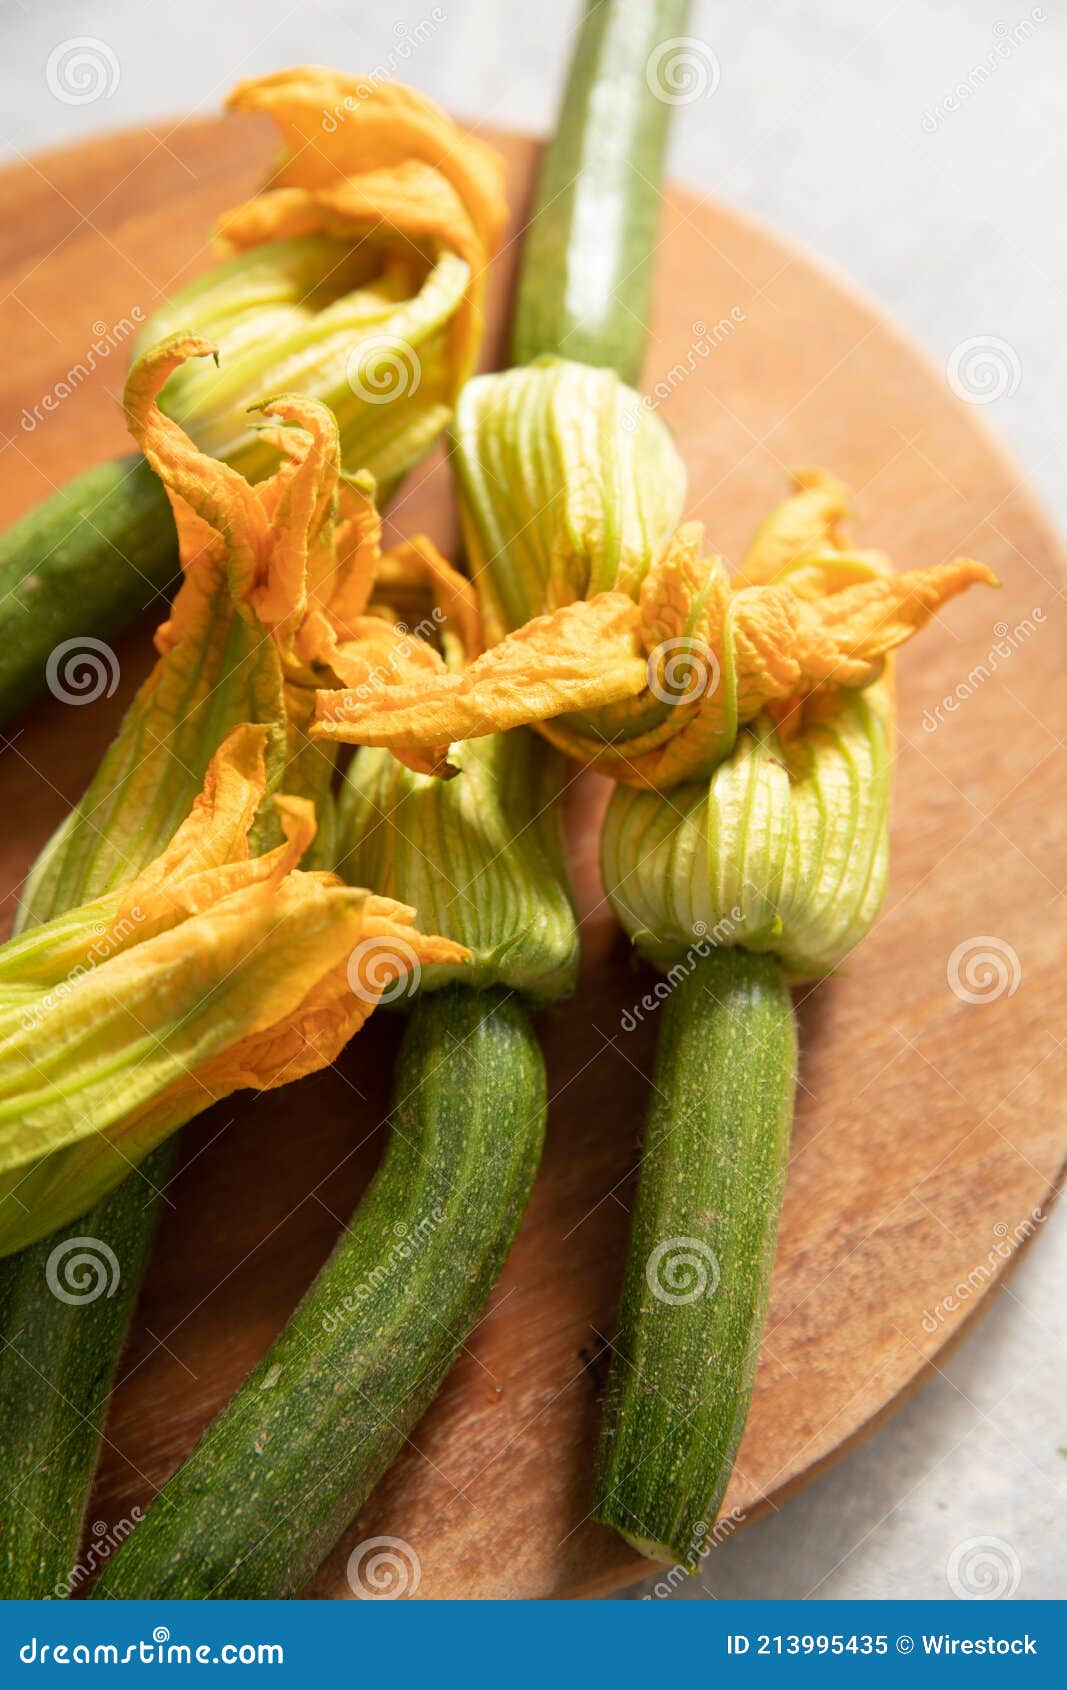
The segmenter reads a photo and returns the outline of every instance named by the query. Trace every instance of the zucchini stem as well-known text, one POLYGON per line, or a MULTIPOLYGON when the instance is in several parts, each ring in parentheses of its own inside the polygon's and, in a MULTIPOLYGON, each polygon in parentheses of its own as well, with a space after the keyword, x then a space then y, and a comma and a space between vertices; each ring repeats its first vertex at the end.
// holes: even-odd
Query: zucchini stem
POLYGON ((791 1128, 796 1074, 796 1038, 793 1012, 781 969, 774 959, 733 948, 711 950, 674 989, 664 1005, 645 1140, 594 1484, 594 1515, 646 1556, 695 1570, 723 1499, 746 1418, 765 1316, 791 1128))

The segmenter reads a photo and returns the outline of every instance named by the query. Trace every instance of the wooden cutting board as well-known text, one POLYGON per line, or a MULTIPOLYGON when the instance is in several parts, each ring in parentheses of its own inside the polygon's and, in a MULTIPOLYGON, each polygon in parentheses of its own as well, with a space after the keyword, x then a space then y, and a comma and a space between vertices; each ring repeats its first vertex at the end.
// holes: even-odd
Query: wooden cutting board
MULTIPOLYGON (((1000 595, 973 590, 902 656, 891 888, 880 924, 835 979, 798 993, 803 1062, 793 1152, 763 1356, 727 1510, 746 1516, 797 1486, 859 1438, 923 1378, 931 1359, 974 1315, 1050 1201, 1065 1157, 1064 773, 1057 727, 1065 668, 1064 556, 1017 468, 986 431, 980 406, 965 404, 869 302, 736 212, 678 189, 668 196, 657 257, 654 328, 645 381, 673 428, 690 471, 689 514, 704 519, 715 546, 734 559, 796 462, 830 465, 854 486, 863 539, 916 566, 967 552, 989 561, 1005 582, 1000 595), (983 949, 993 961, 972 978, 967 965, 983 949)), ((313 1596, 347 1596, 346 1556, 362 1539, 386 1533, 410 1543, 421 1562, 420 1597, 538 1597, 608 1592, 644 1569, 610 1532, 587 1522, 588 1486, 656 1029, 654 1013, 625 1033, 621 1022, 654 980, 632 964, 599 889, 596 838, 604 783, 586 776, 568 819, 586 957, 579 998, 542 1022, 553 1106, 543 1168, 521 1235, 485 1316, 406 1451, 312 1584, 313 1596)), ((379 1150, 398 1023, 378 1015, 335 1070, 261 1099, 233 1098, 186 1129, 184 1155, 114 1397, 90 1520, 113 1524, 150 1499, 285 1320, 370 1178, 379 1150)), ((258 184, 274 146, 265 124, 243 119, 162 125, 43 156, 0 176, 7 439, 0 516, 6 522, 78 470, 126 445, 117 405, 127 350, 119 343, 31 430, 22 423, 97 341, 203 267, 213 216, 258 184)), ((147 626, 117 643, 122 682, 113 698, 79 709, 49 699, 12 731, 0 765, 4 889, 17 887, 33 856, 84 786, 151 658, 147 626)), ((535 155, 532 142, 498 135, 509 164, 514 223, 495 275, 487 364, 497 359, 535 155)), ((391 513, 396 533, 426 528, 448 547, 456 539, 447 478, 438 459, 416 472, 391 513)), ((957 382, 981 384, 981 347, 959 354, 957 382)), ((1011 357, 992 348, 992 383, 1012 381, 1011 357)))

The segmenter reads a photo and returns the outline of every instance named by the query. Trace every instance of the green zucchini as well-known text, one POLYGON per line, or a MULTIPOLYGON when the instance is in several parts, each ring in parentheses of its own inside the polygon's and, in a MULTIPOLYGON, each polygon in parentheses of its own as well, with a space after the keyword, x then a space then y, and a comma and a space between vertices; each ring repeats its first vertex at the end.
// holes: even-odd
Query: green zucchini
MULTIPOLYGON (((664 1010, 644 1153, 594 1484, 594 1515, 646 1555, 695 1568, 724 1494, 746 1417, 766 1305, 791 1125, 796 1065, 793 1011, 777 961, 733 949, 691 955, 669 974, 672 990, 664 1010)), ((651 268, 668 125, 680 80, 712 76, 715 60, 705 45, 683 35, 689 7, 680 0, 589 0, 570 70, 558 133, 545 152, 524 245, 511 347, 516 364, 547 354, 611 368, 629 385, 638 379, 647 341, 651 268)))
POLYGON ((647 341, 652 260, 667 132, 674 100, 654 96, 664 53, 680 43, 688 11, 687 0, 589 0, 574 51, 556 135, 545 153, 525 237, 512 338, 512 363, 525 364, 545 353, 612 368, 630 385, 637 381, 647 341))
POLYGON ((672 990, 664 1005, 634 1217, 594 1483, 594 1518, 611 1526, 643 1555, 694 1569, 722 1501, 747 1414, 768 1294, 790 1136, 796 1073, 794 1013, 780 967, 773 957, 717 948, 673 970, 672 990))
POLYGON ((108 1398, 162 1202, 160 1194, 176 1163, 177 1143, 170 1140, 145 1160, 139 1171, 68 1228, 0 1263, 0 1599, 62 1597, 67 1593, 69 1573, 76 1562, 87 1499, 103 1431, 108 1398), (78 1270, 71 1241, 80 1240, 85 1266, 78 1270))
POLYGON ((102 1598, 276 1598, 297 1594, 345 1529, 430 1402, 481 1311, 518 1228, 539 1159, 547 1107, 543 1061, 528 1013, 510 993, 452 987, 420 997, 412 1011, 398 1061, 390 1135, 382 1166, 343 1237, 284 1331, 109 1563, 92 1594, 102 1598))
POLYGON ((162 594, 164 605, 179 573, 177 537, 167 495, 159 479, 139 454, 127 455, 96 466, 29 511, 0 537, 0 724, 33 702, 46 684, 50 656, 70 640, 72 662, 85 639, 111 640, 162 594))
MULTIPOLYGON (((0 1263, 0 1579, 0 1595, 48 1596, 64 1585, 74 1561, 110 1385, 148 1251, 175 1148, 168 1144, 77 1221, 0 1263), (48 1267, 54 1250, 60 1263, 71 1238, 88 1239, 87 1253, 109 1263, 106 1292, 86 1299, 57 1297, 48 1267)), ((87 790, 41 853, 24 888, 16 930, 44 921, 127 881, 158 856, 194 801, 210 756, 229 728, 246 719, 282 723, 281 682, 269 646, 221 601, 218 608, 220 637, 188 674, 178 721, 172 717, 167 687, 139 693, 87 790)), ((280 760, 282 733, 271 736, 280 760)), ((317 767, 328 772, 329 764, 317 756, 317 767)))

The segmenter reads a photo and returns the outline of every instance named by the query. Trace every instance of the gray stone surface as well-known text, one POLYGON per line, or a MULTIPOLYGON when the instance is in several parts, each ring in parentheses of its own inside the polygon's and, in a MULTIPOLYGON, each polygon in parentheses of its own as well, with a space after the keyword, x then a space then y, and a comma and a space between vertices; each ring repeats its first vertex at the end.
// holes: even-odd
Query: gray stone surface
MULTIPOLYGON (((694 5, 689 26, 697 74, 719 70, 715 91, 678 109, 671 157, 675 174, 760 216, 866 288, 944 364, 963 340, 993 337, 1006 344, 1010 379, 984 417, 1011 445, 1056 515, 1067 518, 1063 404, 1067 383, 1067 220, 1063 215, 1067 10, 1056 0, 1031 9, 1019 0, 902 0, 869 8, 850 0, 722 0, 694 5)), ((1067 1220, 1053 1215, 986 1319, 901 1413, 802 1494, 716 1549, 682 1595, 840 1597, 949 1595, 949 1562, 970 1564, 972 1539, 997 1538, 987 1555, 993 1590, 1007 1582, 1021 1598, 1067 1594, 1063 1522, 1067 1472, 1065 1380, 1067 1220)), ((0 12, 0 156, 12 156, 142 120, 213 107, 234 78, 309 59, 366 71, 379 67, 420 85, 457 113, 541 131, 548 127, 578 5, 560 0, 404 0, 389 6, 342 0, 3 0, 0 12), (108 93, 85 105, 55 98, 46 69, 59 44, 87 36, 104 45, 108 93)))

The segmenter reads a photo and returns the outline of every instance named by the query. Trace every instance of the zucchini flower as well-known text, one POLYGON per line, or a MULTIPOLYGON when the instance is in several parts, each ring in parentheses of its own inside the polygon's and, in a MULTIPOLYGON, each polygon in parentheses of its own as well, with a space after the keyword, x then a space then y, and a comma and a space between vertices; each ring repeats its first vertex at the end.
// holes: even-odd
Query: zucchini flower
MULTIPOLYGON (((642 956, 667 973, 714 946, 739 946, 749 951, 773 953, 789 978, 812 978, 833 970, 871 927, 885 894, 888 864, 888 817, 893 726, 892 656, 887 652, 870 682, 815 687, 767 708, 739 731, 731 753, 717 764, 709 779, 677 786, 666 803, 659 793, 619 784, 607 808, 601 842, 603 880, 617 918, 642 956)), ((737 594, 782 582, 805 603, 856 596, 900 583, 880 554, 849 551, 839 541, 844 491, 828 478, 810 474, 762 525, 747 553, 737 594)), ((890 591, 880 597, 890 630, 901 599, 890 591)))
POLYGON ((740 732, 732 753, 718 765, 709 782, 689 783, 672 790, 669 804, 657 793, 618 785, 607 807, 601 841, 602 874, 615 915, 641 955, 666 972, 702 946, 737 945, 751 951, 773 953, 793 980, 815 977, 833 970, 873 924, 884 896, 887 873, 892 710, 891 683, 885 675, 865 690, 812 698, 784 734, 768 714, 740 732))
POLYGON ((125 886, 34 928, 0 947, 0 1255, 20 1249, 74 1218, 122 1180, 154 1147, 202 1109, 238 1088, 270 1089, 328 1065, 397 979, 429 963, 458 967, 465 956, 460 945, 416 932, 410 907, 345 884, 335 875, 296 867, 315 833, 314 809, 306 798, 274 798, 284 841, 258 857, 249 841, 268 786, 265 726, 236 726, 211 760, 202 791, 163 854, 125 886))
POLYGON ((323 68, 297 67, 238 84, 226 102, 233 112, 262 112, 275 120, 284 148, 263 192, 221 217, 217 233, 225 258, 149 316, 135 344, 138 352, 178 332, 211 340, 221 348, 220 368, 188 366, 174 373, 163 404, 204 450, 259 480, 275 463, 270 439, 249 426, 249 403, 277 390, 313 396, 329 406, 338 420, 346 465, 373 473, 383 499, 446 426, 458 390, 470 373, 481 339, 485 268, 504 227, 503 162, 491 148, 462 132, 425 96, 392 82, 378 85, 323 68))
POLYGON ((820 470, 799 472, 789 510, 758 535, 740 576, 731 583, 722 557, 707 553, 700 524, 675 525, 685 490, 681 467, 659 420, 613 375, 550 361, 470 383, 458 408, 456 449, 465 528, 476 580, 496 643, 461 673, 410 673, 367 692, 320 695, 312 731, 316 737, 389 748, 414 770, 447 774, 452 743, 531 722, 558 748, 626 784, 658 790, 707 777, 733 747, 741 727, 818 694, 867 687, 880 675, 887 657, 967 585, 995 580, 986 566, 963 557, 943 566, 895 574, 868 553, 843 553, 835 539, 846 510, 844 488, 820 470))
MULTIPOLYGON (((350 764, 338 804, 339 871, 415 907, 421 920, 460 943, 469 961, 424 967, 413 988, 425 993, 459 980, 476 992, 498 987, 517 992, 533 1005, 553 1001, 574 990, 579 952, 576 920, 567 882, 559 803, 565 772, 564 758, 537 736, 521 729, 467 741, 455 753, 461 779, 445 782, 407 769, 385 749, 362 749, 350 764)), ((446 666, 456 671, 481 652, 481 625, 470 582, 456 575, 426 539, 385 558, 378 582, 382 595, 407 591, 407 615, 438 630, 446 666), (421 601, 411 598, 416 562, 421 563, 421 601), (427 617, 427 589, 434 602, 427 617)))
MULTIPOLYGON (((318 685, 359 683, 389 659, 402 637, 368 608, 379 558, 380 524, 369 490, 341 473, 337 427, 329 411, 316 400, 289 395, 269 400, 257 408, 279 461, 274 475, 252 487, 238 470, 202 453, 155 401, 172 372, 215 351, 210 343, 177 336, 145 352, 131 371, 124 398, 129 427, 170 496, 180 540, 183 580, 168 618, 157 631, 158 662, 136 696, 88 792, 53 839, 31 877, 27 913, 38 920, 115 888, 162 851, 184 815, 225 732, 245 720, 271 725, 270 780, 313 800, 319 809, 318 860, 329 858, 332 756, 308 742, 305 732, 318 685)), ((408 667, 421 661, 418 642, 404 646, 408 667)), ((266 823, 262 844, 277 843, 277 826, 266 823)), ((426 647, 422 662, 435 663, 437 656, 426 647)))

